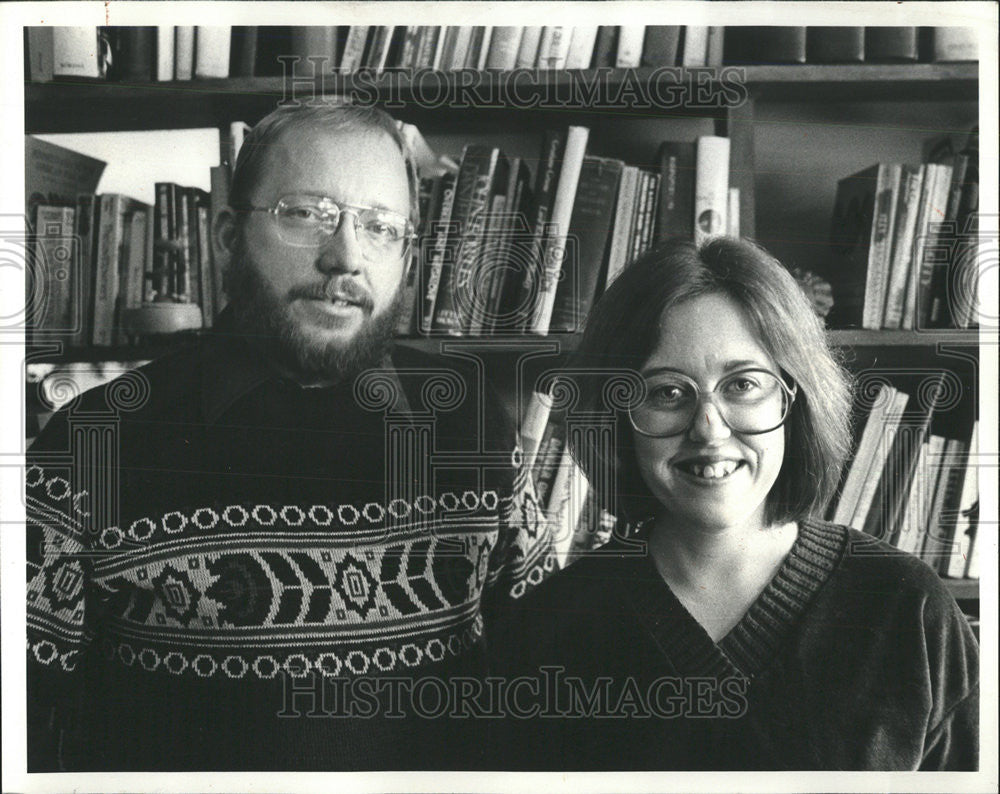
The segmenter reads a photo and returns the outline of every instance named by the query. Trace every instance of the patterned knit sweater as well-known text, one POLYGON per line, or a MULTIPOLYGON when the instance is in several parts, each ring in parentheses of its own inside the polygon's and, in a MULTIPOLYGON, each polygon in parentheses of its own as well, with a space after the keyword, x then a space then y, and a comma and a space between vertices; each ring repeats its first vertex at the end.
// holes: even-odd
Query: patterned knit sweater
POLYGON ((537 688, 524 683, 520 706, 528 719, 510 720, 500 754, 524 769, 793 770, 973 770, 978 767, 979 649, 966 620, 934 572, 917 559, 863 533, 819 522, 803 522, 792 549, 772 581, 729 634, 716 644, 670 590, 647 555, 628 537, 551 578, 519 605, 520 613, 500 629, 495 646, 497 672, 539 680, 537 688))
POLYGON ((483 675, 485 639, 491 620, 554 568, 549 541, 507 425, 490 403, 481 370, 399 349, 385 370, 332 388, 303 389, 275 375, 241 342, 219 336, 85 394, 53 418, 30 450, 27 469, 28 557, 29 770, 462 768, 481 765, 486 748, 477 727, 436 707, 443 682, 483 675), (410 694, 386 685, 394 679, 406 683, 432 679, 416 712, 410 694))

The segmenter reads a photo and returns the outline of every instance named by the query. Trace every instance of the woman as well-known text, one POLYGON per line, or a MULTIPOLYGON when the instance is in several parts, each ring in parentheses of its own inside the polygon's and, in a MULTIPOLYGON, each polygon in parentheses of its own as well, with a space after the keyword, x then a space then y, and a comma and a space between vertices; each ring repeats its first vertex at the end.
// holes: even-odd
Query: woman
MULTIPOLYGON (((522 713, 524 692, 538 692, 537 700, 510 733, 525 768, 784 769, 975 769, 978 762, 978 649, 968 624, 936 575, 920 561, 868 536, 820 521, 849 449, 849 385, 826 345, 823 329, 792 277, 765 251, 747 242, 719 238, 700 248, 679 241, 653 251, 626 269, 592 310, 574 369, 638 371, 642 386, 616 418, 615 461, 618 485, 616 511, 622 520, 612 542, 552 578, 528 598, 499 651, 498 666, 510 675, 538 676, 537 686, 520 686, 522 713)), ((580 379, 580 410, 607 411, 605 379, 580 379)), ((600 482, 596 455, 584 434, 573 451, 593 482, 600 482)))

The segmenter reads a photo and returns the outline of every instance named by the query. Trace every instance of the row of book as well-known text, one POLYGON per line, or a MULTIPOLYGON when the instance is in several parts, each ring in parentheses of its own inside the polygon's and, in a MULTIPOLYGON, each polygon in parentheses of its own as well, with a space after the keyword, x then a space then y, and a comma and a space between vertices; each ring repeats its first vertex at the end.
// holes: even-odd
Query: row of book
POLYGON ((979 184, 978 155, 978 131, 974 131, 964 149, 957 153, 947 151, 932 156, 932 162, 921 164, 879 163, 838 182, 831 236, 834 259, 835 314, 830 321, 839 326, 858 326, 870 329, 915 329, 949 327, 966 328, 976 324, 977 310, 976 245, 979 184))
POLYGON ((919 557, 943 576, 955 578, 978 578, 980 553, 977 541, 979 501, 978 490, 978 422, 963 437, 949 437, 931 433, 931 421, 939 396, 945 392, 943 388, 921 391, 932 395, 929 401, 915 400, 905 392, 888 384, 879 385, 872 396, 872 405, 831 518, 837 523, 857 527, 919 557))
POLYGON ((663 143, 658 172, 628 165, 622 160, 586 154, 589 129, 575 126, 545 133, 534 181, 523 158, 505 156, 498 148, 476 144, 466 145, 457 171, 424 184, 427 223, 420 242, 419 266, 412 271, 407 308, 399 329, 400 334, 473 335, 572 332, 580 330, 592 304, 624 267, 656 242, 671 236, 700 241, 722 233, 738 236, 738 190, 729 186, 729 138, 707 135, 692 141, 663 143))
POLYGON ((61 340, 71 347, 123 345, 136 335, 211 326, 223 300, 222 277, 212 255, 211 232, 212 196, 202 189, 157 182, 154 206, 119 193, 79 194, 74 205, 39 203, 34 209, 35 236, 32 273, 44 298, 36 303, 29 329, 31 341, 61 340), (159 307, 158 319, 144 320, 134 311, 151 306, 159 307), (177 314, 166 310, 180 308, 177 314))
POLYGON ((676 66, 696 67, 729 64, 903 62, 922 60, 941 62, 978 60, 977 33, 972 28, 857 27, 751 27, 637 25, 625 26, 302 26, 280 27, 215 26, 112 27, 26 27, 27 73, 32 81, 46 81, 58 77, 86 77, 139 82, 284 74, 283 55, 309 59, 316 73, 350 73, 363 68, 379 72, 388 69, 483 70, 621 68, 676 66))

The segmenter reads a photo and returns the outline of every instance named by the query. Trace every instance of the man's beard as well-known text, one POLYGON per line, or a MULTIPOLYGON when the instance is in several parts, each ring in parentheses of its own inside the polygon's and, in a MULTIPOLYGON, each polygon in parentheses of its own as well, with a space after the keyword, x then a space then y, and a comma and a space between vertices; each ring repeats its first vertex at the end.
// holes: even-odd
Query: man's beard
POLYGON ((390 304, 379 315, 367 315, 352 338, 340 344, 315 338, 300 326, 290 314, 286 296, 275 295, 253 266, 246 250, 241 246, 233 258, 228 283, 229 299, 238 331, 277 360, 279 366, 289 371, 304 383, 342 381, 379 364, 390 348, 403 307, 403 279, 390 304))

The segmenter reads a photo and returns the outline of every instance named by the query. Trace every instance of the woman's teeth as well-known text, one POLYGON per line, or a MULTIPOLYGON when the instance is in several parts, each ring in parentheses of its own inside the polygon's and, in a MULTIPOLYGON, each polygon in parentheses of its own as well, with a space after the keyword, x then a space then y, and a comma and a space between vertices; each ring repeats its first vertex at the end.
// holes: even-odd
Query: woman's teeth
POLYGON ((691 464, 686 467, 692 473, 696 476, 707 479, 718 479, 729 475, 735 471, 740 464, 736 461, 727 460, 704 465, 698 464, 691 464))

